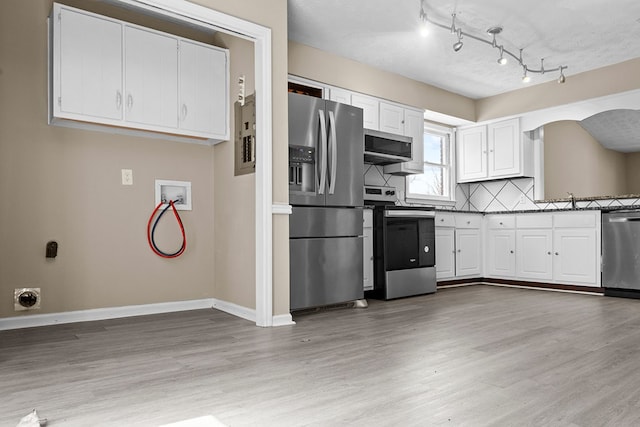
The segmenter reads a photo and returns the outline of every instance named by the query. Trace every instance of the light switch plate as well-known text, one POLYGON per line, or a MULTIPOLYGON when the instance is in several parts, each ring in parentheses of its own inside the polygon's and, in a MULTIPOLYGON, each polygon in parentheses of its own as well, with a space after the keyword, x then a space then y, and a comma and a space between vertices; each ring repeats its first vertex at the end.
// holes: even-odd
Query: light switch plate
POLYGON ((133 177, 132 170, 130 169, 122 169, 121 171, 122 181, 122 185, 133 185, 133 177))

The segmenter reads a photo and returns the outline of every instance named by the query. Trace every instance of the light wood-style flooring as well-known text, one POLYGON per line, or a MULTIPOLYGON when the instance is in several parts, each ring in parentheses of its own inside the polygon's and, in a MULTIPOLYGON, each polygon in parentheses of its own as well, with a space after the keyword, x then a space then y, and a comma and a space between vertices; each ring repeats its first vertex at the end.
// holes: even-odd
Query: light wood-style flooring
POLYGON ((293 316, 298 325, 265 329, 219 311, 205 310, 0 332, 0 426, 13 426, 34 407, 50 426, 154 426, 211 414, 227 426, 572 426, 640 426, 640 300, 635 300, 535 290, 477 285, 439 290, 436 294, 386 302, 371 300, 368 309, 336 309, 293 316))

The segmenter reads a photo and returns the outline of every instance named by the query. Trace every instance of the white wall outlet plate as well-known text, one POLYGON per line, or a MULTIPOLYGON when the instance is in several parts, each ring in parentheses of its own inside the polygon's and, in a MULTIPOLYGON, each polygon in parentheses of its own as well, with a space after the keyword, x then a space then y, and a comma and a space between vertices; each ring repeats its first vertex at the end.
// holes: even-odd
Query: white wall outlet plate
POLYGON ((155 205, 157 206, 162 200, 164 208, 169 201, 173 201, 177 210, 192 210, 191 182, 186 181, 164 180, 155 180, 155 205))
POLYGON ((121 171, 122 185, 133 185, 133 174, 131 169, 122 169, 121 171))
POLYGON ((40 288, 14 288, 14 311, 24 311, 29 310, 40 309, 41 297, 40 288))

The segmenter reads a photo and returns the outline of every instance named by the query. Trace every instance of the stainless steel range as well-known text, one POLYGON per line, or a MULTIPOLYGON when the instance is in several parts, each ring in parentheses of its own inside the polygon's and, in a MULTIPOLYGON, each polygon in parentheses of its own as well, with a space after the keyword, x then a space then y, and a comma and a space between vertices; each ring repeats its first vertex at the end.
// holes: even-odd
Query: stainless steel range
POLYGON ((365 187, 366 204, 374 204, 374 289, 367 296, 385 300, 416 295, 432 293, 436 291, 435 250, 435 208, 425 207, 407 207, 395 205, 396 191, 390 187, 365 187))

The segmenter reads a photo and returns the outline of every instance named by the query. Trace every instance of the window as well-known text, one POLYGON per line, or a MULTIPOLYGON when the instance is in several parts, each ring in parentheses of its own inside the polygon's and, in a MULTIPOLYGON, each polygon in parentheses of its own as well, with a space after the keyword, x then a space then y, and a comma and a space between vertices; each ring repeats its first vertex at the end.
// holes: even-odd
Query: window
POLYGON ((412 198, 424 200, 443 201, 453 201, 453 188, 455 181, 453 173, 452 157, 452 130, 445 128, 436 128, 435 126, 425 125, 423 142, 424 152, 424 173, 417 175, 409 175, 407 178, 407 198, 412 198))

